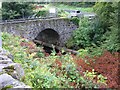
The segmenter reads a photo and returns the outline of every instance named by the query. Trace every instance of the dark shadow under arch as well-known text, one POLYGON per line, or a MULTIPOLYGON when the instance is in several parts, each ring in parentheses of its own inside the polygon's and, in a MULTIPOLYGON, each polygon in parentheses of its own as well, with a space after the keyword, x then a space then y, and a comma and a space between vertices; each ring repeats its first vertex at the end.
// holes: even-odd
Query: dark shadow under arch
POLYGON ((40 32, 38 35, 35 39, 36 40, 42 41, 47 43, 54 44, 58 44, 59 42, 59 36, 60 38, 59 34, 54 30, 49 28, 47 29, 46 29, 40 32))

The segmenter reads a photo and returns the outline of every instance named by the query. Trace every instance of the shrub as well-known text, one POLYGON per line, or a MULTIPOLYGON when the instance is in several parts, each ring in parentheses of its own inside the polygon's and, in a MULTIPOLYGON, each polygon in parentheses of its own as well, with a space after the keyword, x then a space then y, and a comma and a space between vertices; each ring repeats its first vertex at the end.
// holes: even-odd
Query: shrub
MULTIPOLYGON (((100 46, 100 45, 102 42, 101 43, 101 39, 103 32, 103 30, 97 27, 99 27, 99 26, 97 19, 96 19, 92 21, 91 21, 87 18, 81 18, 81 20, 79 22, 79 28, 77 30, 73 31, 73 35, 72 36, 68 41, 67 43, 66 41, 66 45, 69 47, 73 47, 73 49, 77 49, 77 50, 81 48, 85 49, 85 48, 89 47, 100 46)), ((74 20, 77 21, 78 23, 78 20, 74 20)))
POLYGON ((59 10, 58 12, 58 16, 61 17, 68 17, 69 13, 64 11, 65 10, 59 10))
POLYGON ((120 53, 115 52, 112 54, 109 52, 107 51, 103 53, 103 55, 97 58, 96 57, 96 61, 94 67, 95 71, 96 71, 107 77, 107 83, 109 88, 118 88, 119 82, 119 64, 120 66, 119 57, 120 53))
POLYGON ((45 57, 45 54, 43 52, 39 51, 38 50, 37 55, 39 58, 44 57, 45 57))
POLYGON ((76 17, 74 17, 69 20, 72 21, 75 25, 79 26, 79 24, 80 18, 76 17))
MULTIPOLYGON (((26 75, 26 76, 21 80, 32 87, 37 88, 46 88, 44 87, 51 88, 91 88, 91 89, 96 87, 96 88, 100 86, 103 87, 107 87, 104 85, 106 81, 105 77, 107 77, 107 83, 109 88, 115 87, 116 88, 118 87, 119 81, 119 76, 118 72, 119 66, 120 65, 118 55, 120 55, 119 53, 115 53, 105 52, 103 55, 92 58, 88 57, 83 54, 87 54, 87 50, 80 50, 81 54, 78 56, 72 55, 69 53, 64 54, 66 55, 56 55, 56 53, 54 49, 53 48, 52 54, 48 56, 44 56, 45 54, 40 51, 36 53, 37 52, 29 52, 31 53, 27 52, 32 49, 34 50, 37 49, 41 49, 39 46, 39 48, 34 45, 33 43, 28 41, 28 40, 5 33, 2 33, 3 47, 3 48, 8 50, 13 54, 15 63, 16 62, 21 63, 25 71, 26 75), (82 54, 83 58, 79 58, 82 54), (94 72, 93 70, 94 68, 94 72), (111 81, 112 79, 112 83, 111 81)), ((64 52, 63 50, 62 54, 64 52)))
POLYGON ((99 20, 98 22, 100 25, 100 29, 104 31, 103 32, 102 34, 103 34, 102 38, 103 38, 102 40, 103 44, 101 46, 108 50, 112 52, 115 52, 120 51, 120 47, 118 46, 120 46, 119 33, 120 33, 118 28, 119 26, 118 27, 119 20, 118 15, 119 17, 119 9, 120 3, 118 2, 99 2, 97 3, 96 3, 94 7, 94 11, 95 11, 97 15, 99 20))
MULTIPOLYGON (((87 69, 90 73, 92 70, 93 69, 94 69, 98 76, 99 75, 101 74, 105 77, 107 77, 107 81, 106 84, 107 82, 107 87, 110 88, 118 88, 119 86, 119 68, 120 64, 119 57, 120 53, 114 52, 115 53, 111 53, 107 51, 106 51, 100 56, 99 56, 92 58, 87 57, 84 59, 78 58, 80 59, 75 60, 77 67, 77 68, 80 72, 81 73, 83 74, 83 71, 84 73, 87 69)), ((102 78, 101 80, 103 80, 102 78)))
POLYGON ((46 17, 48 13, 48 11, 42 10, 44 11, 40 11, 36 13, 36 16, 39 17, 46 17))
POLYGON ((30 81, 32 85, 34 88, 59 88, 60 82, 55 75, 51 74, 52 73, 48 71, 50 70, 46 70, 49 69, 45 66, 46 67, 39 67, 41 68, 38 67, 32 72, 29 73, 27 77, 29 77, 28 81, 29 79, 29 83, 30 81))

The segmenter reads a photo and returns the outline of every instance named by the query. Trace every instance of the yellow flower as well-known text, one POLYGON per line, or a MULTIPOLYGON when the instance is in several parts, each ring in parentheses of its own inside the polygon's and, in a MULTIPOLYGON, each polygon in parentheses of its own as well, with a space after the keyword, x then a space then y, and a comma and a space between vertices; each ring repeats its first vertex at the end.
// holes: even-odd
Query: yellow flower
POLYGON ((29 58, 33 58, 36 54, 36 52, 29 54, 29 58))

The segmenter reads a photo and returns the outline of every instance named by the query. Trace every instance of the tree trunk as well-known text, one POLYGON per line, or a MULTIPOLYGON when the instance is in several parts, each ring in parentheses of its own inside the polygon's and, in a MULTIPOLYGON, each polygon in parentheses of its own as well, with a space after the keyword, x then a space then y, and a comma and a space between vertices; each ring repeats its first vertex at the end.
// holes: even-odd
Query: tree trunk
POLYGON ((53 48, 53 47, 61 51, 64 50, 66 52, 71 52, 73 54, 78 54, 78 51, 77 51, 70 49, 65 48, 67 47, 62 47, 54 45, 40 41, 36 40, 33 40, 33 42, 43 45, 48 47, 53 48))

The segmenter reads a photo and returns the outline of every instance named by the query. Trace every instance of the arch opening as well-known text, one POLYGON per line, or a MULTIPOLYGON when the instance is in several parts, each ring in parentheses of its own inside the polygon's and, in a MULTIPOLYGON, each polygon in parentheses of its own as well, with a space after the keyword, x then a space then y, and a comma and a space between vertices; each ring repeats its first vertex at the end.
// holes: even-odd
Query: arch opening
MULTIPOLYGON (((60 36, 59 35, 55 30, 51 29, 47 28, 49 29, 46 29, 40 32, 35 39, 36 40, 42 41, 50 44, 58 45, 59 43, 59 38, 60 36)), ((52 51, 54 49, 46 46, 43 46, 43 48, 45 51, 45 52, 50 54, 52 51)), ((58 54, 59 51, 59 49, 58 51, 55 47, 55 50, 58 54)), ((38 43, 37 45, 39 45, 38 43)))
POLYGON ((55 30, 51 29, 47 28, 49 29, 46 29, 40 32, 36 38, 34 39, 37 40, 41 41, 51 44, 58 45, 59 41, 59 37, 61 37, 59 35, 55 30))

